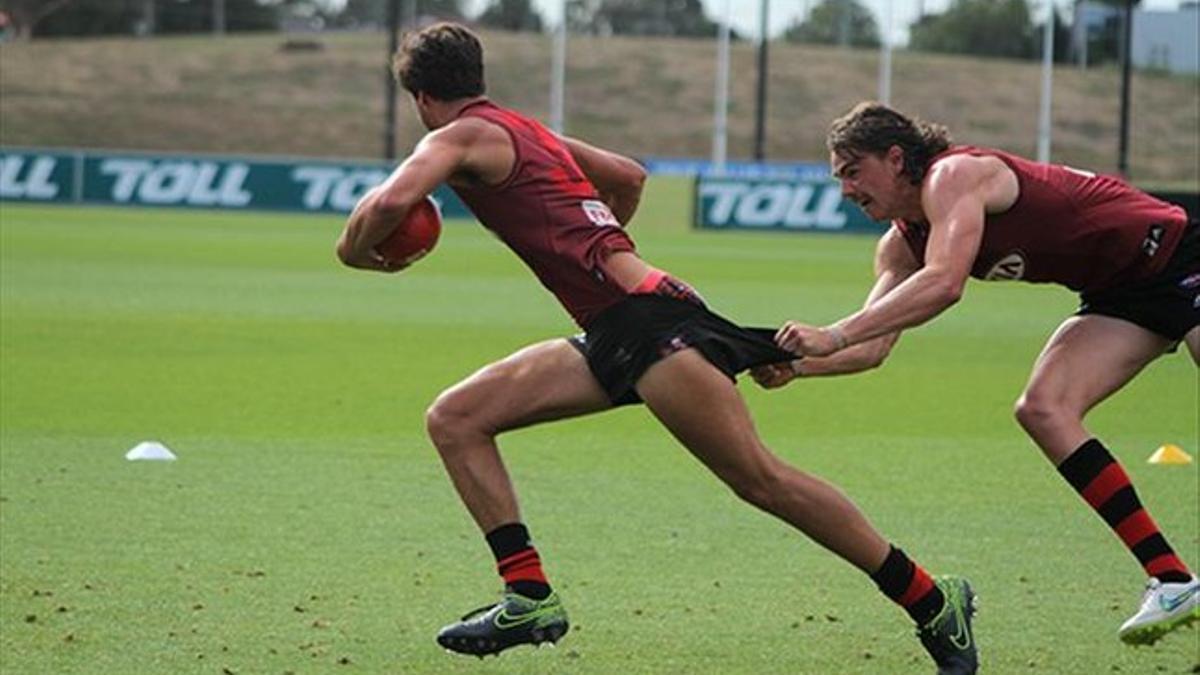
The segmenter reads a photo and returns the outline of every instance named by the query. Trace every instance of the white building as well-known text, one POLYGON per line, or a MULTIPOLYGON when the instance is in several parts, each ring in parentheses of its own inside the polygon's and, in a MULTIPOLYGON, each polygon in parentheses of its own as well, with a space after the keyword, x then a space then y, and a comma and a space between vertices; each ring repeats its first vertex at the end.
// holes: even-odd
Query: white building
POLYGON ((1174 73, 1200 73, 1200 4, 1194 1, 1181 4, 1177 11, 1135 11, 1133 15, 1132 48, 1131 52, 1132 62, 1136 67, 1161 69, 1174 73))
MULTIPOLYGON (((1132 34, 1132 62, 1135 67, 1164 70, 1178 74, 1199 74, 1200 69, 1200 4, 1196 0, 1182 2, 1178 10, 1134 10, 1132 34)), ((1075 5, 1071 39, 1073 51, 1080 62, 1087 64, 1087 37, 1101 33, 1108 22, 1116 22, 1118 27, 1123 11, 1121 7, 1085 0, 1081 0, 1075 5)))

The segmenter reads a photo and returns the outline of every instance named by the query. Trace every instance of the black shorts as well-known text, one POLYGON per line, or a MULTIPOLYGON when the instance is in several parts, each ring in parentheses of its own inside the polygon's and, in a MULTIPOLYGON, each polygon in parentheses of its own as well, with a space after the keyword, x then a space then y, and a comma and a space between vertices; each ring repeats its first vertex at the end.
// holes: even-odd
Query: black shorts
POLYGON ((570 342, 585 356, 590 370, 600 383, 615 406, 642 402, 634 387, 642 376, 654 363, 675 352, 694 347, 712 364, 732 379, 739 373, 753 366, 792 360, 796 356, 777 347, 773 339, 776 329, 741 327, 709 311, 698 298, 636 293, 603 311, 587 325, 585 334, 570 338, 570 342))
POLYGON ((1188 225, 1176 248, 1164 269, 1153 277, 1134 283, 1081 295, 1081 303, 1077 315, 1097 314, 1126 320, 1174 341, 1179 341, 1191 330, 1200 324, 1200 222, 1193 220, 1188 225))

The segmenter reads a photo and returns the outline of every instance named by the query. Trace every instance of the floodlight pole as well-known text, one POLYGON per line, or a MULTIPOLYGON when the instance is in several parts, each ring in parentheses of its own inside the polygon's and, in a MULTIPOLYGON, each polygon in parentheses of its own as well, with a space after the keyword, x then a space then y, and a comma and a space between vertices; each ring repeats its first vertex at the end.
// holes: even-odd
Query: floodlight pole
POLYGON ((1118 155, 1118 173, 1127 178, 1129 174, 1128 159, 1129 133, 1130 98, 1132 23, 1134 0, 1125 0, 1123 15, 1123 20, 1121 46, 1121 59, 1122 63, 1121 80, 1120 120, 1118 155))
POLYGON ((767 101, 767 86, 768 14, 768 0, 760 0, 760 40, 758 52, 758 77, 756 103, 754 157, 755 161, 762 161, 765 157, 765 112, 767 101))
POLYGON ((551 129, 559 134, 564 133, 565 121, 564 107, 565 89, 565 75, 567 24, 566 4, 565 0, 562 4, 562 17, 554 32, 551 69, 550 116, 551 129))
POLYGON ((1054 22, 1055 14, 1052 0, 1046 0, 1047 8, 1043 39, 1043 60, 1041 90, 1041 98, 1039 108, 1037 159, 1040 162, 1050 162, 1052 84, 1054 41, 1054 22))
POLYGON ((714 121, 712 155, 711 160, 713 171, 718 174, 724 174, 727 157, 728 84, 729 76, 730 20, 732 0, 724 0, 722 14, 719 21, 717 58, 717 73, 714 104, 714 121))
POLYGON ((1074 29, 1084 36, 1079 42, 1079 70, 1083 71, 1087 71, 1087 0, 1079 0, 1079 4, 1075 6, 1075 25, 1082 27, 1074 29))
POLYGON ((885 12, 884 28, 881 43, 879 86, 879 101, 885 105, 890 105, 892 70, 892 58, 891 37, 893 29, 893 0, 884 0, 885 12))
POLYGON ((225 0, 213 0, 213 31, 215 35, 220 36, 225 34, 226 30, 226 23, 225 0))
POLYGON ((396 106, 397 90, 396 81, 390 66, 392 59, 398 48, 400 5, 400 0, 388 0, 387 5, 388 54, 385 60, 385 112, 384 127, 384 157, 386 161, 393 162, 396 156, 396 106))
POLYGON ((157 30, 156 26, 157 22, 156 13, 155 0, 143 0, 143 9, 142 13, 143 27, 143 35, 153 35, 157 30))

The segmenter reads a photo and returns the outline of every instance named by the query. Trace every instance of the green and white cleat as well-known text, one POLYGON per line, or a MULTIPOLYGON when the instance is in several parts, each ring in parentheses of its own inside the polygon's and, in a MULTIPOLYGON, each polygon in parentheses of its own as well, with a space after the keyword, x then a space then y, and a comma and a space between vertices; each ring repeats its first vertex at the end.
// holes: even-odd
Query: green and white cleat
POLYGON ((1176 583, 1164 583, 1152 577, 1147 584, 1140 610, 1120 627, 1118 634, 1123 642, 1133 645, 1151 645, 1173 630, 1200 620, 1200 581, 1194 575, 1188 582, 1176 583))
POLYGON ((553 592, 544 600, 536 600, 508 591, 499 603, 470 612, 458 622, 442 628, 436 639, 439 645, 453 652, 481 657, 494 654, 520 644, 539 645, 546 642, 555 643, 569 630, 568 617, 559 597, 553 592))
POLYGON ((966 579, 955 576, 937 576, 934 581, 945 597, 945 603, 941 611, 926 625, 918 628, 917 636, 937 665, 937 675, 972 675, 978 671, 978 661, 977 650, 971 622, 975 609, 975 598, 973 590, 966 579))

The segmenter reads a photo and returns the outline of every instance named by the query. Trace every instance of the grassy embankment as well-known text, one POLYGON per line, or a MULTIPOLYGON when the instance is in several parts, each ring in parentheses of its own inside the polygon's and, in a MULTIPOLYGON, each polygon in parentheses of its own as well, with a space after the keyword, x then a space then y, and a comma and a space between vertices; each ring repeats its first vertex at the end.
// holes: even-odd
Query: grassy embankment
MULTIPOLYGON (((322 37, 323 51, 285 52, 280 35, 36 42, 0 45, 0 144, 353 157, 380 156, 385 41, 380 34, 338 34, 322 37)), ((707 40, 578 37, 569 42, 566 118, 568 132, 629 154, 704 157, 710 153, 715 44, 707 40)), ((1035 153, 1040 71, 1037 63, 963 58, 900 52, 894 58, 893 102, 901 108, 948 125, 958 140, 1035 153)), ((829 121, 860 99, 877 96, 878 52, 780 44, 771 47, 767 155, 779 159, 824 160, 823 137, 829 121)), ((1200 107, 1196 78, 1137 73, 1133 81, 1131 175, 1138 183, 1195 188, 1198 178, 1200 107)), ((1053 159, 1103 173, 1117 170, 1119 73, 1111 67, 1085 71, 1063 66, 1054 72, 1053 159)), ((545 117, 548 107, 550 42, 546 36, 485 32, 490 93, 499 100, 545 117)), ((749 157, 752 146, 755 77, 753 46, 739 43, 733 47, 729 156, 749 157)), ((422 133, 404 101, 401 106, 398 134, 403 150, 422 133)))

